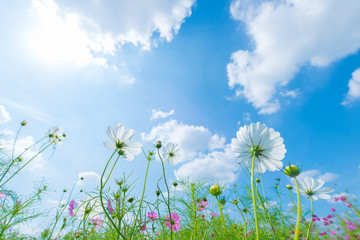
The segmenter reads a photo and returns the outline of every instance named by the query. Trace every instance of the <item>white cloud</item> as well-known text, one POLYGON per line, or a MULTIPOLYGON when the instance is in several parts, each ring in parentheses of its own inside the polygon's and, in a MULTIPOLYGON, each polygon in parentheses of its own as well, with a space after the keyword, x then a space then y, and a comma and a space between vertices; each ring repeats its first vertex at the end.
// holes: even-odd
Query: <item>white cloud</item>
POLYGON ((78 180, 76 184, 78 186, 87 186, 92 185, 90 186, 95 186, 99 185, 100 181, 100 176, 98 173, 91 171, 87 172, 80 172, 78 175, 78 180), (83 178, 83 180, 80 179, 83 178))
POLYGON ((10 115, 6 110, 4 106, 0 105, 0 123, 5 123, 10 121, 11 119, 10 115))
POLYGON ((213 151, 208 154, 203 154, 191 161, 180 166, 178 170, 174 171, 176 179, 203 180, 210 181, 214 183, 219 182, 225 184, 229 184, 233 182, 237 179, 240 168, 239 164, 236 162, 236 158, 234 154, 231 150, 229 145, 222 151, 213 151))
POLYGON ((179 123, 175 120, 170 120, 166 122, 153 127, 149 134, 142 133, 141 136, 143 141, 153 142, 154 144, 158 139, 164 143, 171 142, 178 143, 185 153, 183 161, 188 161, 193 159, 196 155, 202 151, 211 151, 224 148, 225 144, 225 138, 220 136, 216 134, 212 134, 209 129, 202 126, 196 126, 179 123))
POLYGON ((360 48, 360 16, 358 12, 360 5, 359 0, 349 0, 345 3, 337 0, 291 0, 258 2, 253 3, 241 0, 233 0, 230 10, 232 17, 245 23, 248 34, 253 39, 254 47, 252 51, 240 50, 232 54, 231 61, 227 67, 230 88, 240 87, 241 90, 235 89, 236 93, 245 97, 255 108, 259 109, 259 114, 270 114, 280 110, 280 93, 299 70, 301 66, 308 64, 318 67, 324 67, 337 60, 355 52, 360 48))
POLYGON ((150 119, 152 120, 160 118, 166 118, 174 114, 175 110, 173 109, 168 112, 164 112, 159 110, 152 110, 152 115, 150 119))
POLYGON ((128 43, 138 46, 140 45, 143 49, 149 49, 153 46, 157 46, 157 41, 164 39, 169 42, 180 29, 181 24, 191 15, 191 8, 196 0, 152 0, 144 1, 140 0, 112 1, 95 1, 81 0, 77 1, 69 0, 31 0, 39 18, 39 25, 32 31, 31 45, 38 56, 47 61, 70 62, 79 66, 83 66, 92 63, 109 68, 108 57, 115 55, 117 49, 128 43), (158 32, 159 37, 156 37, 158 32))
MULTIPOLYGON (((35 146, 31 148, 26 151, 24 150, 35 144, 35 139, 31 136, 24 136, 26 137, 19 138, 17 139, 16 144, 14 150, 14 158, 17 158, 21 153, 22 163, 26 162, 35 156, 38 152, 38 146, 35 146)), ((3 138, 0 139, 0 144, 4 149, 11 159, 13 149, 14 139, 14 135, 9 130, 10 135, 4 136, 7 138, 3 138), (8 138, 6 137, 10 137, 12 138, 8 138)), ((43 169, 45 164, 46 164, 46 160, 42 157, 42 154, 40 154, 36 157, 32 161, 25 169, 29 171, 33 171, 39 169, 43 169)))
POLYGON ((311 177, 316 179, 321 179, 326 182, 330 182, 335 180, 337 179, 339 175, 334 173, 328 172, 327 172, 323 174, 318 170, 312 169, 314 170, 308 170, 301 173, 297 178, 300 182, 301 181, 306 177, 311 177))
POLYGON ((289 90, 280 92, 280 96, 287 97, 295 98, 299 95, 300 91, 299 89, 294 89, 296 90, 289 90))
POLYGON ((341 103, 344 105, 351 103, 351 102, 360 98, 360 68, 358 68, 352 73, 352 77, 349 81, 348 84, 349 90, 346 96, 344 101, 341 103))

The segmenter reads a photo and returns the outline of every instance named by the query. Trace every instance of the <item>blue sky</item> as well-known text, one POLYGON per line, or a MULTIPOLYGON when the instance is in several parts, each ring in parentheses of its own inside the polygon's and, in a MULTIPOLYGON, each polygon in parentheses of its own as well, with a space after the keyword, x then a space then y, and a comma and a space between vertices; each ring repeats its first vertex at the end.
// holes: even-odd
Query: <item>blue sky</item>
MULTIPOLYGON (((105 128, 120 122, 137 131, 134 139, 143 143, 146 150, 151 148, 151 143, 159 139, 179 142, 187 153, 185 161, 175 166, 168 166, 168 176, 174 180, 182 175, 191 178, 208 177, 210 182, 237 183, 242 184, 246 182, 228 145, 241 125, 260 121, 280 132, 287 149, 284 161, 299 164, 307 175, 328 180, 328 187, 338 183, 337 194, 347 188, 352 194, 359 195, 360 165, 359 159, 360 109, 360 31, 359 2, 355 0, 343 2, 325 0, 249 1, 160 0, 142 1, 95 1, 17 0, 13 1, 0 1, 0 83, 0 128, 10 139, 14 136, 6 130, 16 131, 21 121, 27 119, 28 125, 21 134, 24 145, 42 137, 50 127, 58 125, 66 131, 67 137, 63 144, 58 146, 53 156, 49 153, 44 153, 39 161, 16 178, 10 186, 20 192, 28 192, 34 182, 44 177, 55 192, 49 195, 49 200, 56 200, 63 188, 69 188, 78 181, 79 175, 86 176, 85 185, 78 188, 92 189, 96 186, 97 178, 111 153, 101 143, 107 139, 105 128), (153 113, 171 113, 165 118, 151 119, 153 113)), ((121 161, 113 177, 135 170, 134 175, 141 184, 146 165, 145 159, 140 155, 132 162, 121 161)), ((160 173, 160 163, 155 161, 151 166, 150 183, 155 183, 160 173)), ((280 172, 264 174, 265 184, 271 186, 280 172)), ((289 184, 288 178, 283 177, 283 184, 289 184)), ((150 184, 149 191, 156 189, 150 184)))

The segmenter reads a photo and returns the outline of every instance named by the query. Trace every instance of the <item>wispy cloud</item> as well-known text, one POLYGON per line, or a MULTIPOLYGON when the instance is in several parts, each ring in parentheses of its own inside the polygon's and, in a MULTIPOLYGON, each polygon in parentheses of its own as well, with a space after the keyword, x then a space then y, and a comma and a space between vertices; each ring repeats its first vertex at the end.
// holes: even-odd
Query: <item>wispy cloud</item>
POLYGON ((344 105, 347 105, 352 102, 356 100, 360 99, 360 68, 357 68, 352 74, 352 78, 349 80, 348 85, 349 89, 347 94, 346 95, 345 100, 340 104, 344 105))
POLYGON ((151 115, 150 120, 152 120, 160 118, 166 118, 174 114, 175 112, 175 110, 173 109, 168 112, 164 112, 160 110, 152 110, 152 117, 151 115))
POLYGON ((5 123, 10 121, 11 119, 10 115, 6 110, 4 106, 0 105, 0 123, 5 123))
POLYGON ((31 117, 39 121, 44 123, 49 124, 54 121, 54 118, 51 117, 47 114, 38 109, 28 106, 24 104, 18 103, 8 99, 1 97, 0 98, 0 102, 10 107, 22 112, 30 117, 31 117))

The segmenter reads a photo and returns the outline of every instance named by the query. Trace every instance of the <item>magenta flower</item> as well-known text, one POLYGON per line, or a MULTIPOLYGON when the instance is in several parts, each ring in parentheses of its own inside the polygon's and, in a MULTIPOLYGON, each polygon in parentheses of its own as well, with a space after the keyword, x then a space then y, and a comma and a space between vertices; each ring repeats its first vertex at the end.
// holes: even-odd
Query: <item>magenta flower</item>
POLYGON ((339 201, 339 198, 338 197, 334 197, 334 201, 337 201, 335 202, 339 201))
POLYGON ((336 212, 335 208, 333 207, 329 208, 332 210, 330 211, 336 212))
POLYGON ((181 226, 180 222, 180 218, 176 213, 170 212, 172 213, 165 218, 165 223, 168 228, 169 226, 170 231, 177 231, 179 230, 181 226))
POLYGON ((346 220, 344 220, 346 224, 350 225, 354 225, 354 223, 346 220))
POLYGON ((1 191, 0 192, 0 199, 5 199, 7 195, 1 191))
POLYGON ((346 240, 351 239, 351 237, 347 235, 345 237, 346 240))
POLYGON ((330 233, 331 235, 335 235, 337 233, 335 232, 337 231, 334 230, 330 231, 330 233))
POLYGON ((153 221, 157 220, 157 214, 154 212, 148 212, 147 217, 149 220, 153 221))
POLYGON ((357 228, 353 225, 347 225, 346 228, 350 230, 354 230, 357 228))
POLYGON ((210 214, 211 218, 217 217, 220 216, 216 213, 212 213, 210 214))
POLYGON ((326 232, 322 232, 324 233, 320 233, 321 236, 326 235, 326 232))
POLYGON ((340 198, 339 199, 344 202, 348 199, 344 196, 340 196, 340 198))
POLYGON ((114 210, 111 205, 111 200, 109 199, 107 204, 107 208, 110 214, 113 214, 114 212, 114 210))
POLYGON ((140 230, 142 232, 146 231, 146 225, 143 225, 140 230))
POLYGON ((201 211, 204 211, 207 206, 208 208, 209 204, 207 200, 206 201, 202 200, 200 203, 196 203, 196 207, 197 206, 200 208, 197 210, 201 211))
POLYGON ((324 224, 325 226, 329 225, 329 223, 325 221, 324 224))
POLYGON ((352 205, 350 203, 346 202, 345 205, 350 208, 352 205))
POLYGON ((74 216, 74 211, 73 213, 74 208, 75 200, 72 200, 69 205, 69 209, 68 207, 69 211, 69 216, 74 216))
POLYGON ((98 217, 95 219, 90 220, 92 221, 92 223, 96 229, 100 227, 101 225, 102 227, 102 223, 100 215, 99 217, 98 217))

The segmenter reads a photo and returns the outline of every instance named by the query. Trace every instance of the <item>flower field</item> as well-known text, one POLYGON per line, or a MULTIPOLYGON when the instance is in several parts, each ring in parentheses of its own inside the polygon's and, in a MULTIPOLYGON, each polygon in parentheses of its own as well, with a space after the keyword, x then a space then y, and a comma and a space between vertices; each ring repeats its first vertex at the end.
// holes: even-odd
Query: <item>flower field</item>
POLYGON ((151 149, 144 149, 141 143, 131 140, 135 133, 134 129, 126 129, 121 123, 107 129, 108 140, 104 142, 104 146, 109 149, 109 155, 105 161, 98 187, 90 192, 69 190, 63 190, 56 209, 43 209, 39 207, 49 190, 45 181, 36 184, 32 195, 28 196, 7 187, 10 182, 25 168, 31 165, 41 153, 61 151, 61 143, 66 141, 66 135, 61 127, 54 127, 33 145, 29 146, 19 155, 14 154, 16 140, 23 128, 28 127, 27 122, 23 121, 13 142, 2 139, 0 143, 1 164, 0 193, 0 210, 1 226, 0 239, 179 239, 344 239, 360 239, 360 207, 355 197, 350 194, 337 192, 331 188, 321 179, 314 179, 310 177, 301 177, 302 167, 290 163, 285 157, 286 151, 284 140, 277 131, 259 122, 246 125, 240 128, 231 142, 231 148, 249 181, 245 184, 224 185, 220 184, 208 184, 206 180, 194 182, 184 179, 175 181, 167 177, 167 164, 176 165, 185 155, 180 145, 172 142, 156 141, 151 149), (120 174, 113 169, 123 161, 133 161, 136 155, 142 155, 147 164, 143 183, 131 179, 131 171, 120 174), (325 216, 319 216, 314 205, 315 201, 328 201, 341 204, 331 206, 325 216), (148 181, 149 166, 155 161, 161 162, 161 172, 156 181, 148 181), (21 233, 18 227, 28 222, 39 222, 39 229, 32 235, 21 233), (272 189, 265 189, 262 178, 269 171, 277 173, 272 189), (24 160, 23 156, 35 146, 39 146, 39 151, 31 157, 24 160), (150 184, 158 186, 156 191, 147 191, 150 184), (139 185, 143 191, 137 192, 133 189, 139 185), (277 198, 268 198, 270 192, 275 194, 277 198), (286 199, 291 199, 290 203, 286 205, 286 199))

